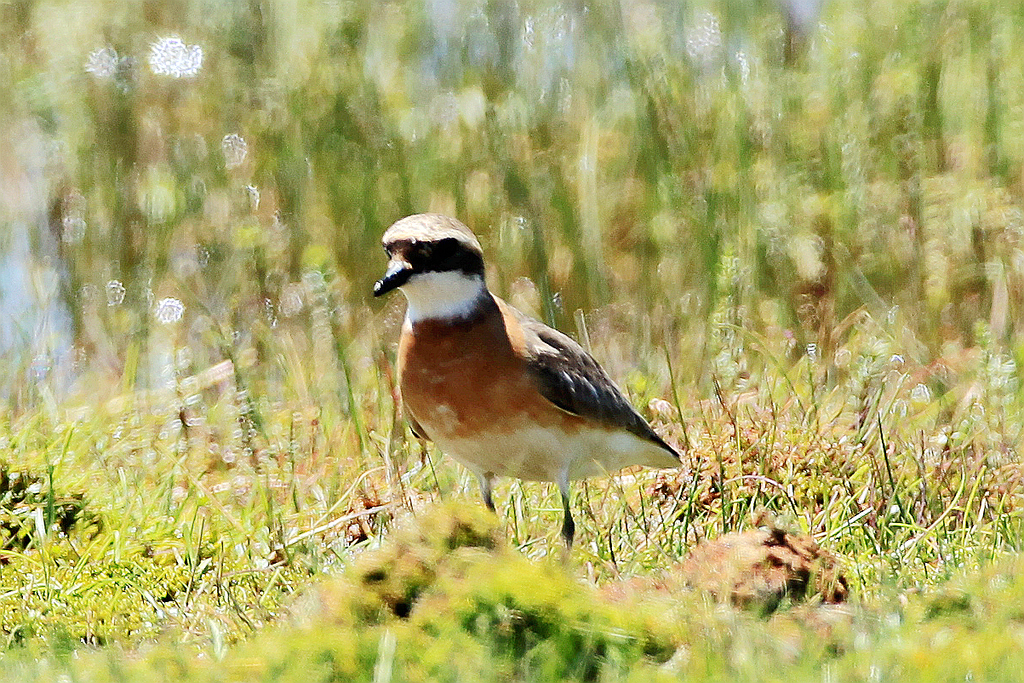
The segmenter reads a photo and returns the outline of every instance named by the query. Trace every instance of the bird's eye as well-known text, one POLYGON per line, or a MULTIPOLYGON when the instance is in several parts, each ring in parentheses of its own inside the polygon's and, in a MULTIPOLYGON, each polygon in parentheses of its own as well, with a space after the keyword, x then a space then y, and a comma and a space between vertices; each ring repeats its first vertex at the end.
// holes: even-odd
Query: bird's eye
POLYGON ((441 240, 436 245, 437 249, 436 250, 440 258, 448 258, 455 253, 459 244, 457 239, 449 237, 441 240))
POLYGON ((433 253, 433 243, 423 242, 425 243, 418 243, 416 249, 418 258, 422 260, 429 260, 433 253))

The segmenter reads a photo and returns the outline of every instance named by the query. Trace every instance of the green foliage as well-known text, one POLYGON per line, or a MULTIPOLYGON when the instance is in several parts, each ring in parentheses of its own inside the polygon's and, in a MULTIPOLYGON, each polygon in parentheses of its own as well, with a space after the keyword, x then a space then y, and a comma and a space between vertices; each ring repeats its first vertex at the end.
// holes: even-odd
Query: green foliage
POLYGON ((12 471, 8 465, 0 465, 0 546, 4 549, 27 549, 33 542, 33 536, 38 534, 40 529, 67 534, 74 528, 89 525, 89 514, 85 509, 84 495, 80 493, 63 495, 53 490, 52 478, 48 486, 44 477, 27 472, 12 471))
MULTIPOLYGON (((359 354, 379 351, 381 341, 360 336, 374 273, 368 261, 388 223, 415 210, 454 213, 482 234, 499 292, 528 276, 539 315, 570 328, 576 310, 619 304, 630 339, 664 342, 680 382, 710 391, 713 375, 736 381, 718 347, 723 323, 768 336, 781 326, 803 347, 814 342, 830 366, 847 317, 866 311, 878 320, 898 305, 914 353, 928 363, 976 345, 977 322, 986 321, 997 344, 1013 346, 1021 323, 1020 177, 1024 145, 1013 116, 1022 90, 1020 13, 1004 3, 960 1, 935 5, 832 2, 798 54, 772 7, 703 2, 679 7, 630 3, 583 8, 556 3, 453 3, 449 22, 418 1, 373 10, 346 2, 331 7, 215 7, 197 0, 137 13, 103 1, 63 5, 24 1, 0 43, 12 66, 0 75, 11 97, 0 117, 26 132, 24 144, 61 150, 47 167, 43 195, 66 277, 60 290, 89 374, 79 387, 103 386, 110 371, 127 386, 163 386, 161 363, 123 367, 132 353, 158 359, 168 343, 192 350, 186 373, 224 360, 223 344, 259 350, 261 391, 281 386, 274 360, 289 344, 324 372, 288 367, 325 398, 340 371, 318 341, 317 278, 327 280, 329 302, 346 308, 335 332, 359 354), (153 42, 174 35, 204 51, 198 74, 174 79, 149 65, 153 42), (174 295, 186 305, 186 317, 171 333, 151 323, 153 300, 174 295), (108 307, 103 295, 112 280, 126 288, 122 299, 108 307)), ((27 212, 12 204, 7 221, 26 220, 27 212)), ((660 355, 641 368, 663 374, 660 355)), ((18 172, 29 173, 32 154, 22 154, 18 172)))
POLYGON ((464 530, 471 528, 487 543, 452 546, 407 527, 380 548, 385 555, 395 552, 390 542, 434 556, 433 574, 405 616, 393 614, 384 596, 353 598, 373 561, 364 560, 295 603, 290 620, 269 628, 216 659, 188 657, 182 646, 165 644, 129 659, 103 652, 32 659, 12 652, 0 680, 56 680, 73 668, 75 679, 88 681, 169 680, 228 681, 237 679, 292 681, 374 680, 430 681, 439 680, 819 680, 824 674, 842 682, 865 679, 927 681, 963 678, 1003 679, 1021 663, 1019 639, 1024 571, 1019 560, 1001 561, 972 576, 962 574, 941 590, 888 596, 859 607, 807 606, 785 610, 766 620, 708 602, 684 588, 638 589, 613 597, 578 582, 559 563, 531 562, 494 539, 495 526, 450 505, 423 515, 416 523, 449 521, 464 530), (377 600, 382 610, 368 619, 352 606, 361 600, 377 600))

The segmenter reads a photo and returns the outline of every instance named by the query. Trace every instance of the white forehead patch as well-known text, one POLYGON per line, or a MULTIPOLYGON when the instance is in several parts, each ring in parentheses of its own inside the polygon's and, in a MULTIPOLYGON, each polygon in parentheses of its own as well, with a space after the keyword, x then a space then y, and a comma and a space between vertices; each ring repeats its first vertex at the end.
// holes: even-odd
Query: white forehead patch
POLYGON ((425 320, 450 320, 467 318, 479 307, 487 291, 482 275, 468 275, 460 271, 446 271, 442 272, 427 272, 415 274, 400 288, 407 298, 408 302, 406 317, 413 323, 425 320))

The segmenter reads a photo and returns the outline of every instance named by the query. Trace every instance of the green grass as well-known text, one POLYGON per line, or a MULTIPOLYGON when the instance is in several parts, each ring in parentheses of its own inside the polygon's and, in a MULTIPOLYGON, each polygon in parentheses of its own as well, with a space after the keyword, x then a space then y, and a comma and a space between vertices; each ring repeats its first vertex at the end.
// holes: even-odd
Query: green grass
POLYGON ((0 462, 0 629, 5 645, 0 680, 789 680, 1007 680, 1020 677, 1022 488, 1023 165, 1024 15, 1007 2, 830 2, 803 50, 786 55, 783 21, 771 3, 457 3, 453 22, 438 21, 426 3, 146 3, 18 1, 0 4, 0 144, 0 248, 42 283, 60 273, 51 301, 71 320, 63 360, 45 355, 61 339, 23 322, 0 370, 0 462), (390 222, 428 209, 457 215, 482 237, 494 291, 585 342, 665 438, 686 450, 678 472, 633 472, 576 486, 577 547, 564 565, 558 533, 561 505, 551 486, 502 481, 496 520, 484 517, 473 477, 407 432, 395 405, 394 346, 402 303, 369 296, 385 260, 377 243, 390 222), (682 585, 678 564, 699 541, 770 522, 812 537, 836 557, 853 590, 846 607, 786 604, 769 617, 730 607, 682 585), (161 77, 147 65, 152 43, 173 34, 204 52, 195 78, 161 77), (101 47, 128 59, 110 79, 84 68, 101 47), (231 133, 246 140, 247 157, 230 164, 221 142, 231 133), (157 303, 172 296, 185 306, 180 321, 161 322, 157 303), (24 230, 32 251, 17 251, 24 230))

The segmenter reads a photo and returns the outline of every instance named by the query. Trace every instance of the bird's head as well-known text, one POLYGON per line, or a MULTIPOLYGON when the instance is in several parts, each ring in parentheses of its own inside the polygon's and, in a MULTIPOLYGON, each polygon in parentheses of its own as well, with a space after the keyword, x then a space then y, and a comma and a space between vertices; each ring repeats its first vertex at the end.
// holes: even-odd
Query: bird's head
POLYGON ((437 214, 417 214, 399 220, 385 232, 382 243, 389 260, 385 275, 375 283, 373 290, 374 296, 380 296, 400 287, 406 296, 409 304, 407 314, 410 320, 463 318, 472 313, 486 294, 482 248, 471 230, 453 218, 437 214))

